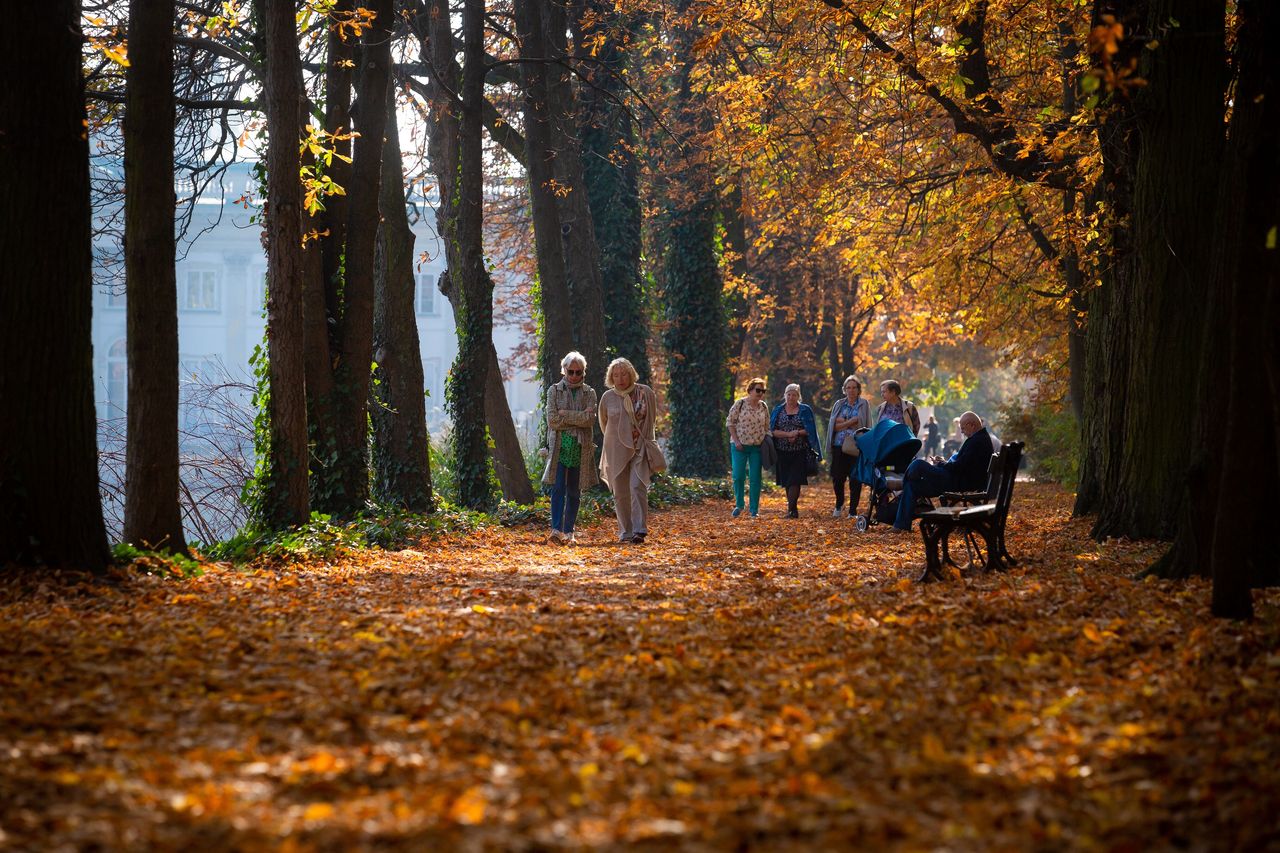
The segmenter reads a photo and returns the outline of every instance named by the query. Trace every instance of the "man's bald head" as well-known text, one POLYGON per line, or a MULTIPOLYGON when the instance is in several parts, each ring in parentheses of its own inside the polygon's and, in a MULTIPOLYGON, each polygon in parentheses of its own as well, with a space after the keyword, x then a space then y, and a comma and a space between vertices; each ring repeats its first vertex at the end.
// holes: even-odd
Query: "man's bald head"
POLYGON ((981 429, 983 425, 982 419, 972 411, 966 411, 959 417, 959 424, 961 431, 966 438, 972 435, 981 429))

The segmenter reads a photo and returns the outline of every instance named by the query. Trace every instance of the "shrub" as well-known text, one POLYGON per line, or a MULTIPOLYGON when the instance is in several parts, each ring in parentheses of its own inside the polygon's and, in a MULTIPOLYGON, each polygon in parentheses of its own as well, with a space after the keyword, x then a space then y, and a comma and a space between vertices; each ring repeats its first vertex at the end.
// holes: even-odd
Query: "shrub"
POLYGON ((1070 411, 1044 404, 1024 405, 1017 401, 1000 408, 1001 438, 1005 441, 1020 440, 1026 444, 1024 452, 1028 467, 1035 476, 1057 482, 1072 489, 1077 487, 1079 476, 1080 440, 1079 427, 1070 411))

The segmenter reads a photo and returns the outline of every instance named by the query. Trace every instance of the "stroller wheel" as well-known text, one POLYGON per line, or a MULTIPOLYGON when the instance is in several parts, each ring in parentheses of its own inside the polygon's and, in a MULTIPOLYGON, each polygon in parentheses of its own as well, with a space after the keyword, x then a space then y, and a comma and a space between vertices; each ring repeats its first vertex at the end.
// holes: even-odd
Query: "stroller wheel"
POLYGON ((866 532, 868 525, 868 518, 864 515, 857 515, 855 518, 855 529, 859 532, 866 532))

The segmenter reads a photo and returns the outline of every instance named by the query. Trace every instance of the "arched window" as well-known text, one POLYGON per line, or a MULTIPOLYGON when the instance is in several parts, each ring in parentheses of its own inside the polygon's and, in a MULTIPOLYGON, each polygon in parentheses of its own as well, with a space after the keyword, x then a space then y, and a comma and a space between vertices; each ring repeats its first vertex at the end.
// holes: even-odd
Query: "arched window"
POLYGON ((126 340, 122 338, 113 343, 108 350, 106 383, 107 387, 107 418, 124 417, 126 413, 128 380, 126 340))

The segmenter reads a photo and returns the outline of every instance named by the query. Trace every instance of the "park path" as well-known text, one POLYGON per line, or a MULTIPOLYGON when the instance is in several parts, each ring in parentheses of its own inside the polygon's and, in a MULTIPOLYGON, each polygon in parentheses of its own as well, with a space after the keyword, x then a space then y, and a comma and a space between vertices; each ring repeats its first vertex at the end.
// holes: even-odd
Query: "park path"
POLYGON ((1280 843, 1272 818, 1280 802, 1275 755, 1280 753, 1276 595, 1266 596, 1254 626, 1208 622, 1206 585, 1135 582, 1132 575, 1159 550, 1150 544, 1088 541, 1087 523, 1069 519, 1070 496, 1051 486, 1019 483, 1009 547, 1026 562, 1017 572, 919 587, 908 579, 920 570, 920 540, 878 527, 862 535, 828 516, 826 491, 809 488, 799 521, 782 520, 780 498, 767 496, 761 519, 730 521, 722 500, 655 513, 646 546, 614 546, 609 522, 585 530, 580 548, 548 546, 534 529, 486 530, 397 553, 372 552, 294 566, 216 567, 192 581, 134 577, 104 589, 0 577, 0 848, 207 849, 518 849, 560 847, 1016 849, 1042 848, 1259 847, 1280 843))

